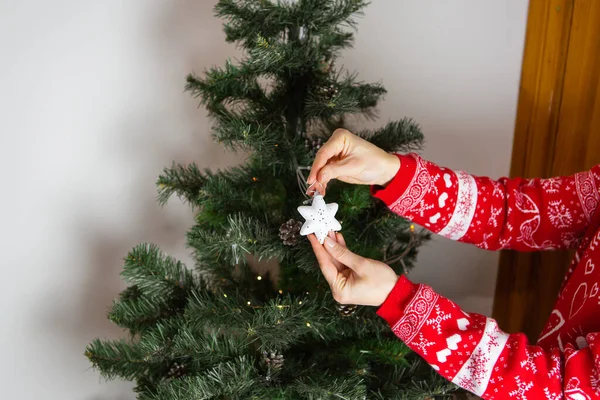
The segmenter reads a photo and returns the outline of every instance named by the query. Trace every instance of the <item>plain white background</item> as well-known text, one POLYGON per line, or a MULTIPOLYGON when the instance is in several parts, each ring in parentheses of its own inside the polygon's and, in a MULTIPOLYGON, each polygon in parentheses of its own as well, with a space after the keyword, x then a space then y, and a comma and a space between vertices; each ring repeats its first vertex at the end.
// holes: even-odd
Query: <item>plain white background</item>
MULTIPOLYGON (((206 167, 219 168, 241 161, 239 156, 227 153, 210 141, 209 121, 183 89, 185 74, 223 63, 226 57, 238 54, 233 46, 224 43, 220 22, 210 15, 214 0, 110 0, 99 2, 64 0, 0 0, 0 163, 2 174, 1 216, 2 274, 0 297, 0 399, 133 399, 130 383, 104 383, 82 355, 86 344, 95 337, 117 337, 122 333, 104 318, 106 310, 122 287, 119 275, 122 257, 137 242, 148 241, 187 261, 184 233, 192 225, 192 213, 175 199, 163 210, 156 204, 154 181, 164 165, 194 160, 206 167)), ((464 0, 376 0, 366 11, 354 50, 344 54, 343 63, 366 81, 382 81, 390 93, 381 107, 381 123, 407 115, 419 120, 427 136, 426 158, 446 166, 493 177, 508 174, 528 1, 464 0)), ((438 239, 425 247, 412 279, 427 283, 471 311, 490 313, 495 282, 497 255, 438 239)))

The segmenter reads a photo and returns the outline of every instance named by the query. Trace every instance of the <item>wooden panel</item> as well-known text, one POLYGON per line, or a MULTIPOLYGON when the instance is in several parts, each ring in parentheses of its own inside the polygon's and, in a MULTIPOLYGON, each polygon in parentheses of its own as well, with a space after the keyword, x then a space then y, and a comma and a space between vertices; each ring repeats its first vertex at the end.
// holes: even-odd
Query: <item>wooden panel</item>
POLYGON ((570 38, 569 53, 566 68, 562 104, 559 117, 559 128, 557 134, 556 147, 557 151, 553 164, 553 173, 558 174, 571 174, 589 168, 594 165, 600 163, 600 0, 577 0, 574 12, 572 30, 570 38))
MULTIPOLYGON (((530 6, 514 142, 511 169, 511 176, 534 177, 547 177, 551 175, 561 101, 568 47, 575 0, 531 0, 530 6)), ((532 254, 503 252, 500 261, 493 314, 503 329, 509 332, 525 332, 530 339, 537 337, 551 309, 555 295, 565 270, 564 261, 569 257, 564 255, 532 254)))
MULTIPOLYGON (((543 1, 532 0, 531 5, 515 136, 511 174, 515 176, 542 177, 565 175, 584 170, 600 162, 600 0, 543 1)), ((511 332, 523 331, 533 343, 543 328, 553 305, 572 254, 565 252, 549 252, 533 254, 520 254, 505 252, 501 257, 494 310, 494 315, 504 329, 511 332)))

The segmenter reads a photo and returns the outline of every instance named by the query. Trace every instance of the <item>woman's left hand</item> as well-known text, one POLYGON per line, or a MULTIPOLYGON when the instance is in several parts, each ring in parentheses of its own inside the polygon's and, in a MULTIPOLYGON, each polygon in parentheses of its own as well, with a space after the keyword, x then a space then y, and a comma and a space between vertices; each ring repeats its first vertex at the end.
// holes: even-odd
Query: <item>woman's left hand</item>
POLYGON ((380 306, 385 300, 396 284, 398 277, 392 268, 382 262, 362 257, 351 252, 346 246, 343 236, 339 233, 335 234, 331 233, 325 240, 325 244, 321 245, 315 235, 309 235, 308 237, 319 263, 322 272, 331 288, 334 299, 341 304, 349 304, 375 306, 380 306))

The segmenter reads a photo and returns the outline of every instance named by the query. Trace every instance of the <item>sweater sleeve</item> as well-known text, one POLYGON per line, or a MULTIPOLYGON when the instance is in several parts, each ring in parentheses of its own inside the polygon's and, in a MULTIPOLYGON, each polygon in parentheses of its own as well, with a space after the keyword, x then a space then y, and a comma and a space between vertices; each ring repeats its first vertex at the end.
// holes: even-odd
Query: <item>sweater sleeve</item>
POLYGON ((456 304, 437 294, 428 286, 414 284, 402 277, 377 313, 386 320, 398 337, 423 358, 440 374, 457 385, 485 399, 491 400, 508 399, 600 399, 600 378, 598 374, 600 361, 600 334, 586 335, 587 342, 578 350, 569 344, 562 354, 558 348, 545 352, 541 347, 528 345, 526 336, 522 334, 508 334, 501 331, 495 321, 482 315, 465 313, 456 304))
POLYGON ((474 244, 487 250, 512 249, 522 251, 531 251, 543 249, 576 248, 600 202, 598 188, 600 184, 600 165, 589 171, 570 176, 546 179, 503 178, 497 181, 450 170, 425 161, 415 154, 399 156, 401 163, 400 170, 386 188, 372 188, 374 196, 384 201, 392 211, 432 231, 450 239, 474 244))

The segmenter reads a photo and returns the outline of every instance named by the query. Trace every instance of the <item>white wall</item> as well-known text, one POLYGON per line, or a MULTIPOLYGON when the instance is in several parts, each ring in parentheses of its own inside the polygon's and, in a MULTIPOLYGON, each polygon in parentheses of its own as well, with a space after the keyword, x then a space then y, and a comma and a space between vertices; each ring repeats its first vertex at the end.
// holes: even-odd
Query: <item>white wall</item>
MULTIPOLYGON (((209 123, 182 88, 185 74, 218 63, 237 52, 231 45, 224 45, 219 22, 211 17, 212 0, 142 0, 89 2, 62 0, 0 0, 0 166, 3 173, 1 207, 2 285, 0 292, 0 399, 133 399, 129 383, 102 383, 81 353, 93 337, 117 337, 121 333, 105 319, 105 311, 122 286, 118 275, 122 258, 134 243, 151 240, 182 259, 188 259, 183 237, 192 222, 190 210, 173 200, 164 210, 156 205, 154 181, 164 164, 197 160, 201 166, 220 167, 239 161, 235 155, 227 154, 209 140, 209 123)), ((368 81, 382 80, 390 93, 381 108, 382 121, 408 115, 421 122, 428 139, 425 157, 445 165, 495 177, 508 173, 526 15, 527 1, 457 0, 448 3, 434 0, 377 0, 366 11, 355 50, 346 54, 344 64, 368 81)), ((413 279, 428 283, 471 310, 489 313, 494 287, 497 255, 436 239, 424 250, 413 279)))

